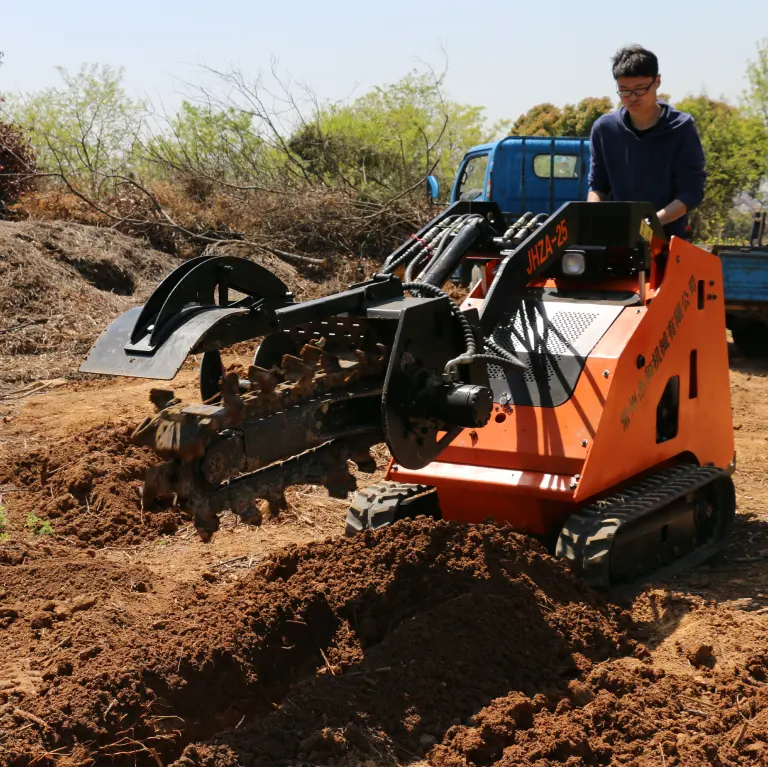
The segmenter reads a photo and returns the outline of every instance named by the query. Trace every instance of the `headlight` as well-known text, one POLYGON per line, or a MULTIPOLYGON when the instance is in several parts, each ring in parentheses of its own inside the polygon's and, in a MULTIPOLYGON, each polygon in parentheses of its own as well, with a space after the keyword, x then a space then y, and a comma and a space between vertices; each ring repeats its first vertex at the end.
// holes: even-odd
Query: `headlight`
POLYGON ((577 276, 583 274, 585 270, 585 253, 581 251, 567 251, 562 258, 562 271, 565 275, 572 276, 577 276))

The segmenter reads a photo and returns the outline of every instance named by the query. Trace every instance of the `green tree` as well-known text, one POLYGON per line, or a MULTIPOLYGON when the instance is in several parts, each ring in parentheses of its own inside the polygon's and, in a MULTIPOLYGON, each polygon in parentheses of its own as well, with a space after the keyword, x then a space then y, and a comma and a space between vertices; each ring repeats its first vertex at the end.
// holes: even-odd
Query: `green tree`
POLYGON ((147 141, 142 154, 144 161, 142 167, 146 175, 154 177, 167 175, 169 171, 178 171, 188 175, 196 175, 207 179, 238 183, 251 179, 255 168, 262 162, 266 147, 262 139, 257 135, 252 114, 229 107, 217 107, 211 104, 195 104, 184 100, 176 114, 169 122, 167 130, 153 134, 147 141))
POLYGON ((696 236, 705 239, 719 236, 728 221, 736 196, 743 193, 754 195, 768 172, 768 131, 762 121, 723 101, 710 99, 705 94, 680 100, 677 104, 677 108, 692 115, 695 119, 706 157, 708 175, 704 201, 691 217, 696 236))
POLYGON ((510 130, 510 135, 535 136, 559 136, 559 127, 562 116, 562 109, 550 103, 542 103, 533 107, 514 121, 510 130))
POLYGON ((93 193, 111 173, 127 171, 132 163, 134 148, 141 132, 145 106, 128 97, 122 86, 123 69, 115 70, 106 65, 83 65, 75 75, 60 67, 56 68, 64 84, 40 91, 23 98, 7 95, 3 109, 13 123, 27 130, 41 169, 48 172, 61 173, 73 184, 87 185, 93 193))
POLYGON ((581 137, 588 137, 595 121, 602 115, 610 112, 614 108, 611 100, 606 97, 586 97, 576 104, 566 104, 562 109, 550 103, 539 104, 533 107, 514 122, 511 129, 511 135, 581 137))
POLYGON ((563 109, 560 126, 561 135, 572 137, 589 137, 594 122, 600 117, 612 111, 613 107, 611 100, 606 97, 597 98, 593 97, 588 97, 583 99, 576 105, 567 104, 563 109))
POLYGON ((766 125, 768 125, 768 38, 764 38, 757 46, 757 55, 755 59, 748 62, 747 71, 747 77, 749 85, 746 95, 747 104, 753 113, 761 118, 766 125))
POLYGON ((310 177, 327 185, 346 187, 376 197, 418 189, 426 173, 435 173, 444 183, 452 180, 461 159, 468 148, 485 140, 487 136, 482 107, 461 104, 443 99, 439 82, 429 75, 412 72, 394 84, 375 88, 347 105, 340 106, 330 105, 320 108, 313 120, 305 122, 291 137, 286 147, 301 160, 310 177))

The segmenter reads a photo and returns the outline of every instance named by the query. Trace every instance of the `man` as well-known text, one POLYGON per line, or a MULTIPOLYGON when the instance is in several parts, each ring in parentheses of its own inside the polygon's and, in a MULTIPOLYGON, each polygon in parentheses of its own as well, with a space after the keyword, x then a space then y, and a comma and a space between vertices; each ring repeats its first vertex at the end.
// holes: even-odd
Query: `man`
POLYGON ((645 201, 653 204, 667 236, 686 236, 688 212, 700 204, 703 198, 706 177, 704 153, 692 116, 656 99, 661 82, 656 55, 639 46, 631 46, 618 51, 612 60, 613 74, 622 103, 619 110, 602 116, 594 123, 591 134, 591 154, 588 201, 645 201))

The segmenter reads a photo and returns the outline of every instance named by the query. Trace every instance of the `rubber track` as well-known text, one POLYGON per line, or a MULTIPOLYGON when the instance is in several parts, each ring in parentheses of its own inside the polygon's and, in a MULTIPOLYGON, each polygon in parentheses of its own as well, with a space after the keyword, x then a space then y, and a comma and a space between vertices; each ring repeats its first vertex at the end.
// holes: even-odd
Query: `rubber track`
MULTIPOLYGON (((719 468, 682 464, 660 471, 617 493, 587 506, 572 515, 565 523, 558 539, 556 554, 573 562, 576 568, 594 588, 611 591, 610 558, 612 545, 620 528, 662 509, 677 500, 719 479, 730 478, 730 472, 719 468)), ((703 563, 725 547, 732 524, 732 517, 719 538, 672 563, 649 573, 634 582, 635 586, 652 579, 656 580, 668 578, 682 571, 703 563)))
POLYGON ((347 514, 346 535, 352 536, 367 529, 375 529, 391 524, 399 519, 398 512, 402 503, 430 491, 435 491, 432 487, 426 485, 398 483, 390 481, 383 481, 356 492, 347 514))

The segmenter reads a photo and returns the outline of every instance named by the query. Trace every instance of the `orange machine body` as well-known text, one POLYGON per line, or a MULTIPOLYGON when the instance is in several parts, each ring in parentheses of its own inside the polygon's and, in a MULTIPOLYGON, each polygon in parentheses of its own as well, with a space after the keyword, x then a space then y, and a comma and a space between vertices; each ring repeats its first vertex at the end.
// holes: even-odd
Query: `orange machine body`
MULTIPOLYGON (((642 290, 636 280, 631 284, 642 300, 623 308, 587 356, 570 399, 555 407, 522 406, 495 402, 490 421, 482 428, 463 431, 436 461, 415 472, 391 462, 387 477, 398 482, 421 483, 436 487, 443 519, 472 523, 493 519, 527 533, 545 535, 557 531, 572 512, 648 471, 683 459, 725 468, 733 460, 734 452, 722 275, 719 258, 678 238, 672 238, 667 256, 656 246, 651 271, 642 290), (675 436, 657 440, 657 409, 667 386, 677 386, 677 427, 675 436)), ((473 289, 462 308, 480 307, 485 297, 484 280, 473 289)))

